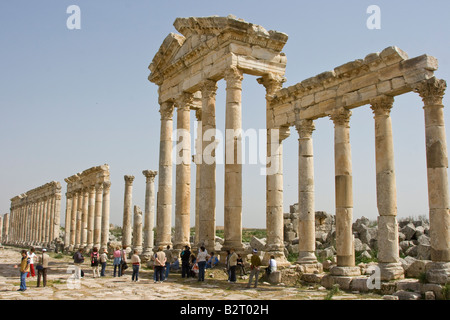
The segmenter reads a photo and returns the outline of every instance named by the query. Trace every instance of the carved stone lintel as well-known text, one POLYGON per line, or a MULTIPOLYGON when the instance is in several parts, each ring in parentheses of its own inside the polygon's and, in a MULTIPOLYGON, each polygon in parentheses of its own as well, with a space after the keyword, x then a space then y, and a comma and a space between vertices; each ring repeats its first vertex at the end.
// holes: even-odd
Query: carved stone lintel
POLYGON ((442 100, 447 86, 446 81, 441 79, 436 79, 434 76, 433 78, 423 81, 417 85, 413 90, 418 93, 424 102, 425 106, 438 105, 442 105, 442 100))
POLYGON ((352 113, 350 110, 343 108, 335 110, 334 110, 329 116, 335 125, 336 126, 344 126, 348 128, 349 128, 350 117, 352 113))
POLYGON ((159 112, 160 112, 161 116, 161 120, 171 120, 173 119, 174 103, 172 102, 166 102, 161 104, 159 112))
POLYGON ((227 88, 242 89, 243 71, 234 66, 231 67, 225 71, 224 78, 226 82, 227 88))
POLYGON ((152 182, 154 181, 156 176, 158 172, 156 171, 149 170, 145 170, 141 172, 143 173, 143 174, 146 178, 146 182, 152 182))
POLYGON ((304 119, 296 121, 296 128, 300 139, 307 138, 311 138, 312 136, 312 134, 315 129, 315 125, 313 121, 314 120, 307 119, 304 119))

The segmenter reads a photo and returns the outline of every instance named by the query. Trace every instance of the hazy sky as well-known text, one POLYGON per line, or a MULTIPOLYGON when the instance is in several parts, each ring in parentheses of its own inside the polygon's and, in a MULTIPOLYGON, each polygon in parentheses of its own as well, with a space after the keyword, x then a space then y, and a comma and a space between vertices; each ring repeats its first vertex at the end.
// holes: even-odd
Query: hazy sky
MULTIPOLYGON (((148 66, 166 36, 175 30, 172 24, 177 17, 232 15, 268 29, 287 33, 289 39, 283 51, 287 54, 286 87, 350 61, 394 45, 407 52, 410 58, 427 53, 439 59, 438 78, 450 80, 450 1, 362 1, 282 1, 251 0, 227 1, 151 1, 25 0, 0 2, 0 185, 0 213, 9 212, 11 198, 53 180, 61 182, 63 194, 67 187, 64 178, 94 166, 109 163, 111 172, 111 223, 122 225, 124 186, 123 175, 135 175, 132 203, 144 208, 145 178, 141 172, 146 169, 158 170, 160 118, 156 85, 148 81, 148 66), (371 30, 366 27, 367 7, 374 4, 381 8, 381 30, 371 30), (68 7, 75 4, 81 8, 81 30, 69 30, 66 25, 68 7)), ((396 98, 392 112, 399 218, 411 216, 428 215, 424 121, 421 98, 416 94, 410 93, 396 98)), ((353 110, 351 121, 351 136, 353 163, 354 219, 364 216, 374 219, 378 216, 376 205, 374 122, 369 105, 353 110)), ((334 164, 333 125, 330 119, 321 119, 316 122, 314 137, 316 208, 334 214, 334 164)), ((261 164, 244 166, 243 181, 243 227, 265 227, 265 177, 260 175, 261 164)), ((256 77, 245 75, 243 86, 243 129, 265 129, 265 89, 256 82, 256 77)), ((284 142, 284 208, 287 213, 290 205, 297 202, 298 170, 298 133, 291 127, 291 136, 284 142)), ((217 225, 223 225, 223 165, 217 165, 217 225)), ((225 82, 221 80, 217 96, 217 128, 223 131, 225 126, 225 82)), ((192 201, 195 196, 195 166, 192 166, 192 201)), ((62 201, 61 220, 64 225, 65 195, 62 201)), ((450 127, 450 111, 445 109, 446 125, 450 127)), ((444 99, 444 105, 450 106, 448 94, 444 99)), ((195 219, 192 205, 191 222, 195 219)))

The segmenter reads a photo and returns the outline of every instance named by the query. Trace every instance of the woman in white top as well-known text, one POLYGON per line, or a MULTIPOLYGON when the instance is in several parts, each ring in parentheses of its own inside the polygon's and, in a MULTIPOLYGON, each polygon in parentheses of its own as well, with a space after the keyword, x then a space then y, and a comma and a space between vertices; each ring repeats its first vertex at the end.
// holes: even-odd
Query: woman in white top
POLYGON ((30 272, 28 272, 27 277, 35 277, 34 260, 34 259, 36 256, 34 247, 32 247, 28 253, 27 251, 27 256, 29 257, 30 261, 30 272))

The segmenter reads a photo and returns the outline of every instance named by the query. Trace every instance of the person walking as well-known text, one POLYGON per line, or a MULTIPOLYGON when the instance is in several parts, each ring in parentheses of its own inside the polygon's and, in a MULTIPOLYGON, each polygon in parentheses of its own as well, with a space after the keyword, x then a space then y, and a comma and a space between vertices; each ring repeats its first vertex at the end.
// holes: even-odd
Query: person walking
POLYGON ((205 272, 207 259, 208 259, 208 255, 206 250, 204 246, 201 246, 199 252, 197 256, 197 262, 199 270, 198 277, 198 281, 204 281, 205 272))
POLYGON ((93 277, 95 278, 97 277, 95 276, 100 277, 99 268, 99 262, 100 258, 99 253, 97 247, 94 247, 91 253, 91 266, 93 273, 93 277))
POLYGON ((75 271, 75 279, 80 279, 81 276, 81 279, 84 275, 84 273, 81 269, 81 266, 84 261, 83 252, 84 251, 83 248, 79 248, 79 250, 75 253, 73 257, 74 261, 75 271))
POLYGON ((100 276, 103 277, 105 276, 105 271, 108 258, 107 255, 107 249, 104 249, 103 253, 100 255, 100 259, 101 269, 100 276))
POLYGON ((258 257, 257 249, 253 249, 253 254, 251 258, 251 264, 250 268, 251 270, 249 280, 247 287, 249 288, 251 285, 253 277, 255 276, 255 282, 254 287, 256 288, 258 284, 258 280, 261 263, 261 260, 259 256, 258 257))
POLYGON ((155 262, 155 269, 156 277, 154 282, 157 283, 158 281, 161 283, 162 283, 164 275, 163 274, 164 267, 166 262, 166 257, 162 247, 161 245, 158 249, 158 252, 156 253, 155 262))
POLYGON ((230 273, 230 282, 232 283, 236 283, 236 276, 237 260, 238 258, 237 253, 236 253, 234 248, 231 248, 230 251, 229 263, 230 273))
POLYGON ((167 247, 165 251, 164 251, 166 256, 165 271, 165 275, 163 281, 166 281, 168 277, 170 270, 171 262, 172 264, 173 260, 172 252, 170 249, 170 245, 167 245, 167 247))
POLYGON ((119 247, 116 247, 115 252, 114 250, 113 255, 114 261, 113 259, 114 271, 113 276, 116 277, 116 270, 119 278, 121 275, 121 252, 119 247))
POLYGON ((182 278, 189 278, 190 276, 190 268, 189 261, 191 254, 189 246, 186 245, 181 253, 182 269, 182 278))
POLYGON ((132 281, 138 282, 139 272, 139 271, 141 260, 138 254, 138 250, 135 249, 134 252, 133 256, 131 257, 132 269, 132 281))
MULTIPOLYGON (((30 270, 30 259, 27 254, 27 250, 22 250, 21 253, 22 259, 21 257, 20 267, 19 272, 20 270, 20 288, 16 291, 25 291, 27 290, 26 283, 26 279, 27 275, 30 270)), ((18 268, 17 264, 13 267, 18 268)))
POLYGON ((37 276, 37 287, 40 287, 40 282, 42 276, 43 283, 43 287, 46 287, 47 279, 47 272, 48 268, 49 256, 46 252, 47 251, 44 247, 44 249, 42 249, 42 255, 36 257, 37 259, 37 265, 36 267, 38 275, 37 276))
POLYGON ((33 247, 31 247, 29 252, 27 252, 27 254, 30 259, 30 271, 27 275, 27 278, 31 277, 35 277, 36 276, 35 271, 34 264, 34 260, 36 256, 35 252, 35 248, 33 247))

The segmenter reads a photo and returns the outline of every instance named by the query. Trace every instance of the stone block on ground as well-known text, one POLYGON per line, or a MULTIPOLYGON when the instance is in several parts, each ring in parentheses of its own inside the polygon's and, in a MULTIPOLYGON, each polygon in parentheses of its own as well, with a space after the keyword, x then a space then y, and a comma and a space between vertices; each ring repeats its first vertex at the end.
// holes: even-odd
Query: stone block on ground
POLYGON ((398 297, 400 301, 401 300, 420 300, 421 298, 421 294, 416 292, 412 292, 400 290, 400 291, 395 292, 393 295, 398 297))

